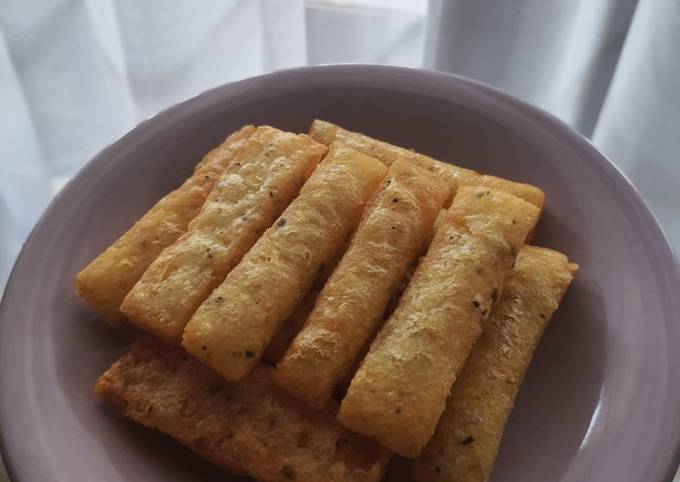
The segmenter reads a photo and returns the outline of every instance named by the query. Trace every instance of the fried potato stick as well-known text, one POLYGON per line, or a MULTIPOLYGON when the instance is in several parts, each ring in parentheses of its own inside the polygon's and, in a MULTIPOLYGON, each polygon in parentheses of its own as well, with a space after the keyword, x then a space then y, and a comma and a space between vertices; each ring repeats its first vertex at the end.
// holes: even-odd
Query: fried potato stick
POLYGON ((413 466, 412 477, 419 482, 485 482, 490 477, 503 432, 518 391, 536 347, 548 322, 569 285, 577 268, 562 254, 548 249, 526 246, 520 252, 513 272, 507 282, 501 298, 484 325, 482 334, 472 350, 453 389, 433 437, 413 466))
POLYGON ((92 308, 101 314, 112 324, 117 325, 125 321, 125 317, 119 310, 120 304, 154 259, 186 230, 188 224, 199 212, 206 198, 224 169, 228 166, 237 150, 256 131, 254 126, 246 126, 231 135, 219 146, 206 155, 196 168, 192 176, 185 181, 181 187, 167 195, 159 201, 123 235, 81 271, 77 275, 75 283, 76 293, 92 308))
POLYGON ((377 445, 342 428, 335 420, 335 406, 324 412, 312 411, 274 388, 269 380, 271 368, 259 365, 248 378, 238 384, 228 384, 203 364, 180 349, 147 341, 137 343, 130 352, 117 361, 97 382, 95 390, 102 399, 120 409, 123 415, 145 426, 163 432, 208 460, 232 472, 248 475, 264 482, 318 482, 360 482, 380 480, 390 455, 377 445))
POLYGON ((240 380, 254 367, 281 324, 292 312, 310 288, 315 277, 342 247, 346 237, 359 221, 363 207, 384 176, 387 169, 381 162, 338 143, 333 143, 326 157, 302 188, 299 195, 227 276, 225 280, 196 311, 185 329, 183 344, 187 350, 212 367, 230 381, 240 380))
POLYGON ((266 348, 262 356, 262 360, 267 363, 275 366, 283 357, 290 344, 301 330, 305 322, 312 310, 315 302, 320 292, 312 288, 305 296, 289 317, 282 323, 280 328, 266 348))
POLYGON ((335 269, 340 259, 347 249, 352 234, 348 234, 342 249, 341 247, 329 262, 325 263, 321 273, 317 274, 311 289, 307 293, 300 303, 293 312, 281 325, 281 327, 267 347, 262 355, 262 360, 271 365, 276 365, 283 358, 289 345, 301 330, 313 308, 316 300, 331 274, 335 269))
POLYGON ((343 246, 329 262, 325 263, 324 268, 316 277, 311 288, 300 303, 289 317, 282 323, 280 328, 265 350, 262 356, 262 360, 271 365, 276 365, 283 357, 289 345, 302 328, 305 322, 312 310, 315 302, 320 292, 342 256, 346 250, 352 235, 348 235, 347 239, 343 246))
POLYGON ((544 194, 538 187, 528 184, 515 182, 493 176, 480 174, 474 171, 436 160, 427 156, 381 141, 374 139, 362 134, 348 131, 339 126, 318 119, 313 121, 308 134, 318 142, 328 145, 336 140, 376 158, 389 166, 398 159, 405 159, 425 169, 437 174, 449 184, 450 190, 449 204, 457 191, 458 187, 462 185, 473 186, 482 186, 505 191, 513 194, 542 209, 544 202, 544 194))
POLYGON ((151 265, 122 302, 121 311, 136 325, 169 342, 179 343, 186 324, 198 307, 220 283, 297 194, 326 151, 326 147, 303 135, 292 134, 263 125, 254 133, 235 155, 229 167, 218 181, 197 217, 191 221, 187 231, 172 245, 165 249, 151 265))
POLYGON ((399 160, 391 165, 381 188, 370 202, 347 251, 321 292, 309 317, 278 365, 274 377, 275 384, 284 389, 296 398, 317 409, 323 408, 330 399, 334 388, 348 373, 361 349, 377 328, 392 293, 430 236, 435 218, 448 196, 448 188, 438 177, 404 160, 399 160))
POLYGON ((352 430, 375 438, 386 447, 407 458, 416 458, 433 433, 455 378, 481 331, 481 325, 499 294, 506 276, 510 272, 518 251, 537 219, 539 211, 535 206, 513 195, 480 187, 462 186, 437 230, 427 253, 421 260, 395 311, 378 334, 352 381, 339 413, 339 421, 352 430))

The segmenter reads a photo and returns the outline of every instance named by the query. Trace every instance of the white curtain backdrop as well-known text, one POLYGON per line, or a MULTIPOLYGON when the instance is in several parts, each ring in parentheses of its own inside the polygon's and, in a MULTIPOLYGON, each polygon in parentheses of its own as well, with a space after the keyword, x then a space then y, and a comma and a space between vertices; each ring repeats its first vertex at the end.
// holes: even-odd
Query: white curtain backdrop
POLYGON ((458 73, 486 82, 550 111, 587 136, 626 173, 655 212, 676 250, 680 253, 680 0, 430 0, 340 0, 0 0, 0 293, 19 248, 48 201, 79 168, 101 148, 157 111, 222 83, 288 67, 333 62, 370 62, 430 68, 458 73))

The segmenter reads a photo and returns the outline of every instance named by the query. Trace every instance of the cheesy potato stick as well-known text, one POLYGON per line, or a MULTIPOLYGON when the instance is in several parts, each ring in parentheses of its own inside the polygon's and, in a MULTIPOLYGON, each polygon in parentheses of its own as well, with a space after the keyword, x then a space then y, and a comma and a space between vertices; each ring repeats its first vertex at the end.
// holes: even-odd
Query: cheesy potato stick
POLYGON ((76 293, 92 308, 98 312, 112 324, 117 325, 124 321, 125 317, 119 310, 122 301, 147 268, 163 249, 172 244, 186 229, 188 224, 197 214, 221 173, 230 163, 236 151, 256 131, 254 126, 246 126, 231 135, 219 146, 206 155, 196 168, 192 176, 185 181, 183 185, 160 200, 124 234, 78 274, 75 283, 76 293))
POLYGON ((302 328, 305 322, 312 310, 319 293, 320 292, 312 288, 306 295, 290 316, 282 323, 280 328, 266 348, 262 356, 262 360, 267 363, 275 366, 283 357, 290 344, 302 328))
POLYGON ((474 171, 436 160, 422 154, 374 139, 362 134, 349 131, 331 123, 317 119, 313 121, 308 134, 317 141, 327 145, 335 141, 339 141, 353 148, 375 157, 389 166, 398 159, 404 159, 438 175, 449 184, 450 190, 449 203, 456 193, 459 186, 463 185, 472 186, 482 186, 505 191, 513 194, 529 202, 542 209, 544 202, 544 193, 538 188, 532 185, 515 182, 493 176, 479 174, 474 171))
POLYGON ((218 181, 199 214, 189 225, 187 232, 160 254, 129 293, 121 306, 121 310, 134 324, 169 342, 179 343, 186 324, 197 308, 219 284, 298 193, 301 186, 317 165, 327 148, 304 135, 298 135, 266 127, 259 127, 234 157, 229 167, 218 181))
POLYGON ((518 251, 537 218, 539 210, 533 205, 511 194, 480 187, 462 186, 446 216, 438 227, 426 255, 420 262, 395 311, 378 334, 352 381, 339 413, 340 422, 352 430, 375 438, 386 447, 407 458, 416 458, 432 435, 455 378, 481 331, 481 325, 499 294, 506 276, 510 272, 518 251))
POLYGON ((482 334, 472 350, 455 384, 433 437, 413 466, 412 477, 419 482, 485 482, 490 477, 503 431, 518 391, 536 347, 546 326, 570 283, 577 266, 568 262, 566 256, 548 249, 526 246, 519 253, 514 270, 507 282, 500 299, 483 327, 482 334))
POLYGON ((289 317, 282 323, 280 328, 265 350, 262 356, 263 361, 272 365, 276 365, 282 358, 290 344, 301 329, 312 310, 319 293, 334 270, 341 257, 345 252, 348 245, 348 239, 352 239, 350 234, 342 247, 330 261, 325 264, 324 268, 316 277, 311 288, 300 303, 289 317))
POLYGON ((260 365, 240 384, 228 384, 203 364, 180 349, 163 346, 156 342, 138 342, 131 351, 116 362, 97 382, 95 390, 102 399, 120 409, 123 415, 145 426, 163 432, 208 460, 234 473, 247 475, 263 482, 319 482, 367 482, 380 480, 390 455, 375 444, 340 427, 335 419, 335 406, 324 412, 311 411, 274 388, 269 380, 270 368, 260 365))
POLYGON ((254 367, 281 324, 292 312, 308 291, 315 277, 343 245, 346 236, 358 223, 364 205, 388 170, 381 162, 338 143, 333 143, 328 154, 305 184, 297 197, 228 275, 224 281, 197 310, 185 329, 183 344, 187 350, 212 367, 230 381, 240 380, 254 367))
POLYGON ((409 266, 419 253, 433 226, 434 220, 448 195, 447 186, 434 175, 404 160, 398 160, 389 168, 386 179, 366 210, 348 249, 321 292, 309 317, 278 365, 273 382, 315 409, 322 409, 330 399, 334 388, 352 367, 358 353, 377 327, 395 287, 404 276, 409 266))

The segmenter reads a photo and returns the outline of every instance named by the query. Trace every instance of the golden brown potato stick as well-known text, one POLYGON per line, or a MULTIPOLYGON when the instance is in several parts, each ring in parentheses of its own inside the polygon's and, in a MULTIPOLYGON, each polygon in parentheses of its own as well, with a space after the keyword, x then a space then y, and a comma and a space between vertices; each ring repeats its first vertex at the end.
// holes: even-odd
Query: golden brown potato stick
POLYGON ((229 165, 235 152, 252 134, 256 128, 252 126, 246 126, 231 135, 219 146, 206 155, 196 168, 192 176, 183 183, 181 187, 167 195, 159 201, 123 235, 95 259, 76 276, 75 291, 89 306, 97 311, 113 324, 119 324, 125 320, 124 315, 119 311, 119 307, 125 297, 147 268, 163 249, 172 244, 186 229, 188 224, 197 214, 221 173, 229 165))
MULTIPOLYGON (((387 319, 391 316, 397 306, 398 302, 412 277, 419 260, 420 259, 416 259, 409 266, 406 274, 396 285, 391 295, 382 318, 371 336, 364 344, 355 358, 351 368, 339 381, 334 391, 333 398, 337 400, 342 400, 347 392, 349 388, 351 381, 369 350, 372 343, 387 319)), ((419 254, 419 258, 426 251, 432 239, 428 239, 422 253, 419 254)), ((436 229, 437 225, 436 220, 433 229, 436 229)), ((440 213, 445 212, 443 209, 440 213)))
POLYGON ((519 388, 544 329, 570 283, 577 266, 568 262, 566 256, 548 249, 526 246, 519 253, 514 270, 506 283, 502 296, 484 325, 482 334, 472 350, 455 384, 433 437, 413 466, 412 477, 419 482, 485 482, 490 477, 503 431, 519 388))
MULTIPOLYGON (((377 329, 361 349, 355 359, 352 367, 339 382, 334 392, 334 398, 337 400, 342 400, 347 392, 351 382, 361 363, 368 352, 373 341, 385 322, 392 314, 396 308, 401 297, 409 283, 418 264, 419 258, 409 265, 406 275, 397 284, 389 299, 383 318, 378 325, 377 329)), ((435 221, 433 228, 433 234, 437 227, 437 221, 446 211, 442 210, 435 221)), ((426 241, 424 249, 426 251, 431 241, 431 238, 426 241)))
POLYGON ((281 325, 281 327, 265 350, 262 356, 262 360, 272 365, 276 365, 280 361, 288 347, 292 341, 301 329, 312 310, 317 297, 320 291, 323 287, 347 248, 352 235, 348 235, 348 238, 342 247, 330 261, 326 263, 324 269, 316 277, 310 290, 293 312, 281 325))
POLYGON ((395 311, 379 333, 353 379, 338 416, 341 423, 352 430, 375 438, 386 447, 405 457, 416 458, 431 437, 455 378, 481 331, 481 325, 499 294, 505 279, 527 234, 536 221, 539 210, 531 204, 510 194, 479 187, 462 186, 436 232, 426 255, 421 260, 395 311))
POLYGON ((309 317, 278 365, 274 377, 274 383, 315 409, 322 409, 330 399, 334 388, 348 373, 361 349, 377 328, 393 291, 428 239, 436 216, 448 196, 448 188, 438 177, 404 160, 399 160, 391 165, 381 188, 371 200, 347 251, 321 292, 309 317))
POLYGON ((324 412, 313 412, 274 388, 269 380, 270 368, 260 365, 240 384, 228 384, 203 364, 180 349, 164 346, 157 342, 138 342, 131 351, 115 363, 98 381, 95 388, 101 398, 119 408, 124 416, 148 427, 163 432, 208 460, 234 473, 249 475, 263 482, 319 482, 367 482, 380 480, 390 455, 377 445, 340 427, 335 420, 335 406, 324 412))
POLYGON ((312 288, 306 295, 290 316, 282 323, 280 328, 266 348, 262 356, 262 360, 267 363, 275 366, 283 357, 290 344, 302 328, 305 322, 312 310, 319 293, 320 292, 312 288))
POLYGON ((377 334, 384 324, 385 320, 381 320, 378 324, 378 328, 360 350, 353 363, 349 371, 340 379, 335 388, 333 394, 333 398, 339 401, 343 399, 349 388, 351 381, 369 350, 371 345, 377 334))
POLYGON ((134 324, 169 342, 179 343, 186 324, 197 308, 222 281, 261 235, 281 213, 297 194, 326 151, 326 147, 303 135, 292 134, 263 125, 246 141, 236 154, 228 169, 222 174, 197 217, 191 221, 186 233, 160 254, 125 298, 120 309, 134 324))
POLYGON ((225 280, 196 311, 185 329, 183 344, 187 350, 212 367, 230 381, 240 380, 254 367, 281 324, 292 312, 310 288, 316 276, 342 247, 346 236, 358 223, 364 205, 385 174, 387 168, 377 160, 335 142, 330 148, 327 156, 305 184, 297 197, 228 275, 225 280))
POLYGON ((449 203, 454 196, 459 186, 463 185, 472 186, 482 186, 502 190, 513 194, 529 202, 542 209, 544 202, 544 193, 538 188, 532 185, 510 181, 502 178, 480 174, 474 171, 436 160, 422 154, 374 139, 362 134, 348 131, 339 126, 318 119, 313 121, 308 134, 319 142, 328 145, 336 140, 376 158, 389 166, 398 159, 405 159, 425 169, 437 174, 449 183, 450 191, 449 203))

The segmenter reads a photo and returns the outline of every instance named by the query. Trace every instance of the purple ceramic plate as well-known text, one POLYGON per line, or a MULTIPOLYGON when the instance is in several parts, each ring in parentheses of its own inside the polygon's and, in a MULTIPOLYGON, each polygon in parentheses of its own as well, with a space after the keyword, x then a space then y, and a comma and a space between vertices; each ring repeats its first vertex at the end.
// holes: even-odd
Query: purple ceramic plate
MULTIPOLYGON (((148 120, 99 154, 57 196, 28 239, 9 280, 0 311, 0 417, 3 455, 14 482, 73 481, 149 481, 242 480, 224 475, 168 439, 123 420, 94 399, 91 385, 133 338, 131 329, 110 329, 77 299, 72 289, 75 274, 160 198, 189 174, 194 164, 228 133, 246 123, 267 123, 286 130, 305 131, 315 116, 477 170, 539 185, 547 193, 547 206, 533 243, 564 251, 582 267, 538 349, 504 437, 493 481, 580 481, 654 482, 670 480, 678 462, 680 433, 680 286, 671 251, 653 217, 625 178, 583 138, 546 113, 481 84, 450 75, 391 67, 345 65, 296 69, 258 77, 214 89, 148 120)), ((404 480, 399 464, 388 473, 387 481, 404 480)))

